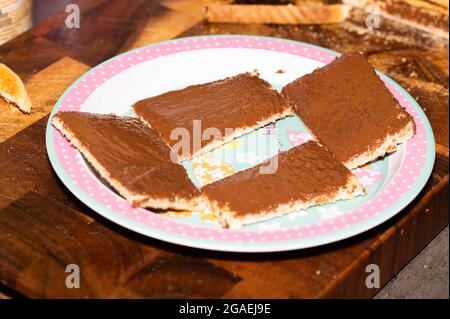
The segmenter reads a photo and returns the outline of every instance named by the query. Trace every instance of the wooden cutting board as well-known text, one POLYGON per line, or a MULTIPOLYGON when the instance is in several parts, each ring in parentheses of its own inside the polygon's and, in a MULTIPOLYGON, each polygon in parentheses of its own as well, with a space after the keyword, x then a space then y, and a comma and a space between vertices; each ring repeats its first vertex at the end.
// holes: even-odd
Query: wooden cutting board
POLYGON ((387 282, 448 223, 448 57, 445 49, 431 48, 406 39, 385 37, 382 33, 358 33, 348 28, 348 23, 330 26, 288 26, 209 24, 202 21, 201 1, 189 0, 153 1, 87 0, 80 2, 81 29, 67 29, 64 23, 66 16, 64 12, 50 18, 40 25, 0 47, 0 62, 9 65, 24 79, 34 104, 32 115, 26 115, 4 105, 0 106, 0 288, 8 295, 21 295, 29 297, 210 297, 372 297, 378 290, 365 287, 366 265, 374 263, 380 266, 381 286, 387 282), (221 33, 232 34, 255 34, 294 39, 341 51, 356 50, 363 51, 375 67, 390 76, 404 87, 419 101, 432 124, 437 144, 437 157, 432 177, 418 198, 393 219, 366 233, 331 245, 299 251, 264 254, 237 254, 203 251, 169 244, 133 233, 104 219, 78 201, 60 182, 51 168, 46 153, 44 133, 48 115, 58 97, 74 80, 99 62, 132 48, 175 37, 221 33), (66 289, 67 264, 80 265, 81 280, 79 289, 66 289))

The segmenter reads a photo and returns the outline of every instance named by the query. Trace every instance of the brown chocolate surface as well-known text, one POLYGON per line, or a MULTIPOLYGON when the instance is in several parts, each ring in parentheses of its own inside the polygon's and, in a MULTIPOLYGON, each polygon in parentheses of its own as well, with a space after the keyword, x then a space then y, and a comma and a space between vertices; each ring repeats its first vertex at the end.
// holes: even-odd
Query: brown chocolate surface
POLYGON ((160 140, 155 132, 137 119, 128 117, 121 117, 113 115, 106 115, 78 112, 60 112, 55 115, 63 124, 63 129, 72 133, 83 146, 81 150, 85 149, 103 166, 113 179, 117 180, 128 190, 137 194, 147 195, 152 198, 173 200, 177 198, 190 199, 199 193, 188 177, 183 167, 172 162, 170 158, 170 149, 160 140))
MULTIPOLYGON (((182 90, 172 91, 137 102, 133 107, 135 113, 157 131, 167 144, 173 146, 179 140, 171 140, 170 135, 174 128, 184 128, 189 131, 191 139, 189 156, 194 153, 192 139, 194 135, 193 130, 193 120, 201 120, 201 130, 203 131, 207 128, 218 128, 223 136, 232 135, 224 130, 228 128, 241 128, 261 126, 259 122, 264 121, 291 108, 290 104, 277 92, 271 88, 270 84, 256 76, 247 73, 205 84, 190 86, 182 90)), ((213 140, 209 139, 201 142, 202 148, 213 140)))
POLYGON ((297 201, 309 201, 320 195, 332 195, 340 188, 346 185, 352 173, 337 161, 333 159, 333 154, 315 142, 311 141, 285 152, 278 154, 278 168, 274 174, 260 174, 260 166, 268 166, 266 162, 241 172, 236 173, 228 177, 206 186, 202 190, 209 200, 217 202, 220 207, 227 207, 238 215, 256 214, 260 212, 270 211, 283 204, 287 204, 297 201))
POLYGON ((357 155, 378 147, 384 137, 405 127, 413 119, 398 103, 375 72, 371 65, 367 62, 363 55, 352 53, 346 54, 327 65, 290 83, 283 88, 282 93, 295 103, 296 112, 308 127, 328 149, 333 152, 338 160, 344 163, 357 155))

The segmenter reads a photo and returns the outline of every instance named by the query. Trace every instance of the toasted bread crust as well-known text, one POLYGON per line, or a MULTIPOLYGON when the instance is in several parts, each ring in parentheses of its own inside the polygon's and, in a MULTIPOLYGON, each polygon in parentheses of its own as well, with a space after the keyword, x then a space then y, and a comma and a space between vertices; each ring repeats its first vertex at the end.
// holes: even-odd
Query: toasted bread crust
POLYGON ((337 5, 265 5, 223 4, 217 3, 205 6, 204 11, 205 19, 210 22, 229 23, 256 24, 289 24, 293 25, 306 24, 330 24, 342 22, 349 16, 350 6, 337 4, 337 5))

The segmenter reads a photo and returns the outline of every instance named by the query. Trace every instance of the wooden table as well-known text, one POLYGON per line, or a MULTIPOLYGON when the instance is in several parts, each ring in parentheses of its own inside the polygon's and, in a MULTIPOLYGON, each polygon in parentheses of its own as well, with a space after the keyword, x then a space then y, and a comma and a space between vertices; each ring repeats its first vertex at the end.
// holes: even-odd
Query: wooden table
POLYGON ((331 26, 281 26, 208 24, 202 21, 200 1, 180 0, 154 1, 88 0, 81 2, 81 29, 65 29, 65 12, 50 18, 40 25, 0 47, 0 61, 10 66, 24 79, 34 104, 32 115, 26 115, 5 106, 0 107, 0 281, 5 294, 47 298, 60 297, 244 297, 372 297, 378 290, 365 288, 366 265, 373 263, 380 265, 382 286, 388 281, 448 223, 448 57, 445 50, 433 49, 372 33, 362 34, 349 30, 346 24, 331 26), (185 248, 138 235, 109 222, 79 202, 60 182, 50 166, 46 153, 44 133, 48 115, 57 99, 72 81, 97 64, 123 51, 174 37, 223 33, 257 34, 301 40, 340 51, 360 50, 366 53, 371 63, 401 84, 419 101, 432 124, 437 142, 437 157, 432 177, 418 198, 393 219, 370 231, 350 239, 322 247, 285 253, 255 254, 231 254, 185 248), (67 290, 65 266, 69 264, 79 264, 81 271, 81 288, 67 290))

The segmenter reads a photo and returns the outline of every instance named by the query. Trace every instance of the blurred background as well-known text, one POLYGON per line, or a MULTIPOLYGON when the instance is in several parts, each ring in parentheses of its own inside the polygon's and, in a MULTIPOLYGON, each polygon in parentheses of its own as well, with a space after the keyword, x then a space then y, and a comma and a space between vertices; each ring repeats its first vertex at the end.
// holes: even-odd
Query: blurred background
POLYGON ((64 10, 67 5, 79 2, 81 0, 0 0, 0 45, 5 42, 11 39, 35 25, 58 12, 64 10))

